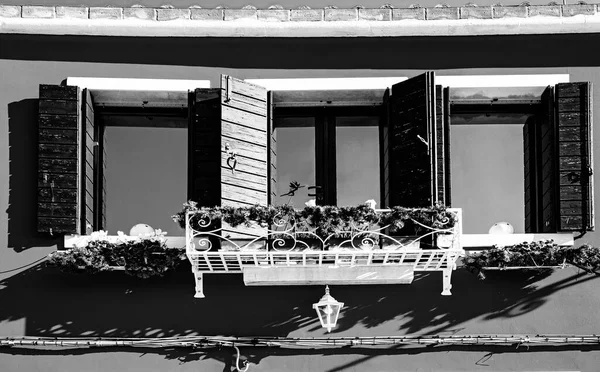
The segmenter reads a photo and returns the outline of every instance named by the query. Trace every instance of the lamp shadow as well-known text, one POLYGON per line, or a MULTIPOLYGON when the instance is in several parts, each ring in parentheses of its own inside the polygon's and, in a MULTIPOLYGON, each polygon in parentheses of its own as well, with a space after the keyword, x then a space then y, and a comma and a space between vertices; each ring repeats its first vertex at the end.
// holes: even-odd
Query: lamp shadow
MULTIPOLYGON (((346 303, 336 328, 328 335, 321 327, 312 306, 323 294, 323 286, 259 287, 245 287, 240 275, 204 275, 205 299, 194 299, 194 280, 187 260, 179 269, 161 278, 140 280, 120 272, 110 272, 93 275, 61 273, 57 268, 41 264, 15 275, 0 282, 0 303, 9 305, 0 307, 0 323, 25 320, 25 334, 32 336, 65 337, 146 337, 155 338, 181 336, 304 337, 391 335, 444 335, 474 332, 473 321, 485 322, 509 319, 516 323, 524 315, 535 311, 545 304, 552 293, 581 284, 586 293, 598 277, 575 271, 563 272, 558 279, 548 272, 518 273, 491 273, 486 281, 480 281, 463 269, 453 273, 453 296, 441 296, 441 273, 418 275, 412 285, 331 286, 333 296, 346 303)), ((181 362, 203 359, 216 359, 230 366, 232 351, 209 350, 191 354, 177 349, 170 351, 154 351, 181 362)), ((364 352, 365 361, 382 353, 418 353, 431 351, 423 348, 416 350, 403 346, 364 352)), ((266 357, 291 353, 282 349, 257 349, 248 353, 250 362, 258 364, 266 357)), ((326 351, 301 351, 308 353, 361 353, 352 348, 326 351)), ((482 350, 468 346, 465 350, 482 350)))

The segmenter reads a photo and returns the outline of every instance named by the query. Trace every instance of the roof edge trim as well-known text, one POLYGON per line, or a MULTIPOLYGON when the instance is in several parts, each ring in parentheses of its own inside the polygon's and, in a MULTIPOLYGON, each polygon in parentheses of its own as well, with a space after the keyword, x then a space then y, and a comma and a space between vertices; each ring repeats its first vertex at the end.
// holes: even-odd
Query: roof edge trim
POLYGON ((307 22, 265 22, 254 20, 222 21, 206 20, 174 20, 161 22, 135 19, 96 19, 30 18, 0 18, 0 33, 5 34, 75 35, 98 36, 163 37, 276 37, 306 38, 381 37, 435 36, 516 35, 570 34, 579 33, 600 33, 600 13, 593 15, 579 15, 571 17, 546 17, 483 19, 435 20, 371 21, 307 22))

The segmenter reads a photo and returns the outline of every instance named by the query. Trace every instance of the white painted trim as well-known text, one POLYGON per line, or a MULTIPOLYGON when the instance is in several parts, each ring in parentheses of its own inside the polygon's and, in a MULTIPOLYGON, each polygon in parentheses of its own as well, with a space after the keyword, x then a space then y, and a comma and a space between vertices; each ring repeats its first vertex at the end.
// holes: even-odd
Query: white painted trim
POLYGON ((92 77, 67 77, 67 85, 94 90, 117 90, 140 91, 186 91, 198 88, 210 88, 210 80, 191 80, 169 79, 116 78, 92 77))
POLYGON ((211 20, 179 20, 163 21, 131 19, 79 19, 57 18, 46 19, 38 18, 0 18, 0 33, 9 34, 80 35, 122 36, 137 37, 310 37, 392 37, 415 36, 464 36, 487 35, 531 35, 556 34, 600 33, 600 13, 593 15, 579 15, 571 17, 552 17, 540 16, 525 18, 438 20, 366 21, 304 22, 264 22, 256 20, 239 20, 233 21, 211 20))
POLYGON ((279 91, 300 90, 350 90, 373 89, 384 89, 391 86, 396 83, 407 80, 407 77, 348 77, 346 78, 285 78, 263 79, 245 79, 245 81, 258 85, 263 86, 269 90, 279 91))
POLYGON ((463 248, 475 247, 491 247, 495 245, 502 246, 516 245, 522 243, 527 243, 551 240, 558 245, 563 246, 574 246, 574 238, 572 233, 558 233, 536 234, 530 233, 528 234, 475 234, 465 234, 461 235, 461 244, 463 248))
MULTIPOLYGON (((395 77, 362 77, 340 78, 290 78, 268 79, 246 79, 246 81, 263 86, 270 90, 286 91, 291 90, 346 90, 369 89, 385 89, 408 78, 403 76, 395 77)), ((489 87, 524 87, 553 85, 563 82, 569 82, 569 74, 531 74, 527 75, 475 75, 435 76, 435 83, 445 86, 466 88, 489 87)))

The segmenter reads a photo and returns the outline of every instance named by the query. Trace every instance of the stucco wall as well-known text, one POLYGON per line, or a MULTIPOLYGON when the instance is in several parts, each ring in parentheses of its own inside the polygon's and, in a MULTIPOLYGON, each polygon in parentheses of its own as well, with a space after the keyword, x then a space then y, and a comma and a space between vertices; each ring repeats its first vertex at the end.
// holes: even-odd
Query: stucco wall
MULTIPOLYGON (((209 79, 217 87, 220 72, 243 78, 375 76, 413 76, 426 69, 435 69, 441 75, 569 73, 572 81, 590 81, 600 87, 600 61, 586 48, 599 40, 597 35, 575 37, 416 39, 337 40, 161 40, 4 36, 0 36, 0 214, 0 336, 17 335, 77 336, 82 335, 131 337, 200 334, 303 336, 324 336, 310 306, 322 293, 322 287, 269 288, 244 287, 240 276, 206 276, 206 299, 194 300, 192 277, 188 267, 164 279, 138 281, 116 272, 95 277, 65 275, 39 264, 18 269, 39 259, 56 248, 58 241, 35 235, 36 154, 36 109, 39 83, 57 84, 69 76, 209 79), (569 55, 555 53, 559 46, 569 46, 569 55)), ((332 287, 335 297, 347 305, 332 336, 354 336, 408 334, 527 334, 548 333, 593 334, 600 330, 598 278, 567 268, 550 275, 497 274, 482 282, 469 273, 458 271, 453 275, 453 296, 441 297, 441 273, 418 276, 410 286, 332 287)), ((596 371, 600 361, 600 353, 594 348, 488 348, 423 349, 393 348, 378 351, 338 350, 243 350, 258 371, 302 370, 329 371, 354 370, 490 370, 569 370, 596 371)), ((0 349, 0 370, 202 370, 229 371, 234 360, 230 349, 209 353, 166 351, 144 353, 127 350, 32 351, 0 349)), ((579 241, 600 244, 600 235, 592 232, 579 241)), ((595 89, 594 101, 600 102, 600 89, 595 89)), ((595 121, 600 123, 600 110, 595 110, 595 121)), ((596 153, 600 153, 598 141, 594 141, 596 153)))

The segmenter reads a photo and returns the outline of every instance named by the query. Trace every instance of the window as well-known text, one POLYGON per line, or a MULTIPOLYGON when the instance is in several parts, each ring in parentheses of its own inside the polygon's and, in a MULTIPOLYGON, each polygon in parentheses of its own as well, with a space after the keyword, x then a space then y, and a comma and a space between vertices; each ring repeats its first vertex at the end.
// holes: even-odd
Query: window
POLYGON ((279 152, 277 159, 279 194, 276 200, 278 204, 289 203, 297 207, 303 207, 305 202, 312 199, 319 205, 356 205, 373 198, 380 206, 380 164, 379 127, 381 119, 381 106, 374 107, 360 107, 352 106, 333 108, 303 108, 275 107, 274 112, 274 128, 279 147, 286 150, 279 152), (295 180, 305 186, 291 197, 287 195, 286 185, 295 180))
MULTIPOLYGON (((319 186, 312 191, 322 198, 322 204, 356 204, 374 191, 370 199, 376 199, 379 190, 380 206, 426 206, 436 202, 451 205, 450 125, 500 106, 494 101, 476 96, 456 99, 453 90, 436 86, 434 74, 429 72, 394 85, 390 90, 287 92, 269 92, 263 87, 227 76, 222 76, 220 88, 196 89, 188 95, 184 92, 178 99, 188 107, 188 139, 187 196, 205 206, 221 205, 242 206, 282 202, 281 195, 287 191, 287 181, 300 174, 302 183, 319 186), (294 166, 294 153, 302 156, 302 167, 294 166), (352 182, 357 177, 366 183, 352 182)), ((532 101, 531 96, 522 102, 506 102, 502 112, 510 112, 511 105, 525 105, 535 111, 527 113, 533 118, 524 128, 524 186, 525 224, 527 232, 588 230, 593 228, 591 129, 591 96, 589 83, 568 83, 549 87, 532 101)), ((93 117, 96 104, 87 90, 80 93, 77 87, 41 85, 40 89, 38 227, 41 232, 85 233, 103 226, 103 179, 99 170, 105 144, 93 117)), ((230 229, 231 237, 253 236, 252 230, 230 229)), ((519 90, 492 96, 501 99, 519 95, 519 90)), ((128 100, 127 95, 112 97, 122 103, 128 100)), ((304 200, 293 200, 301 206, 304 200)))

